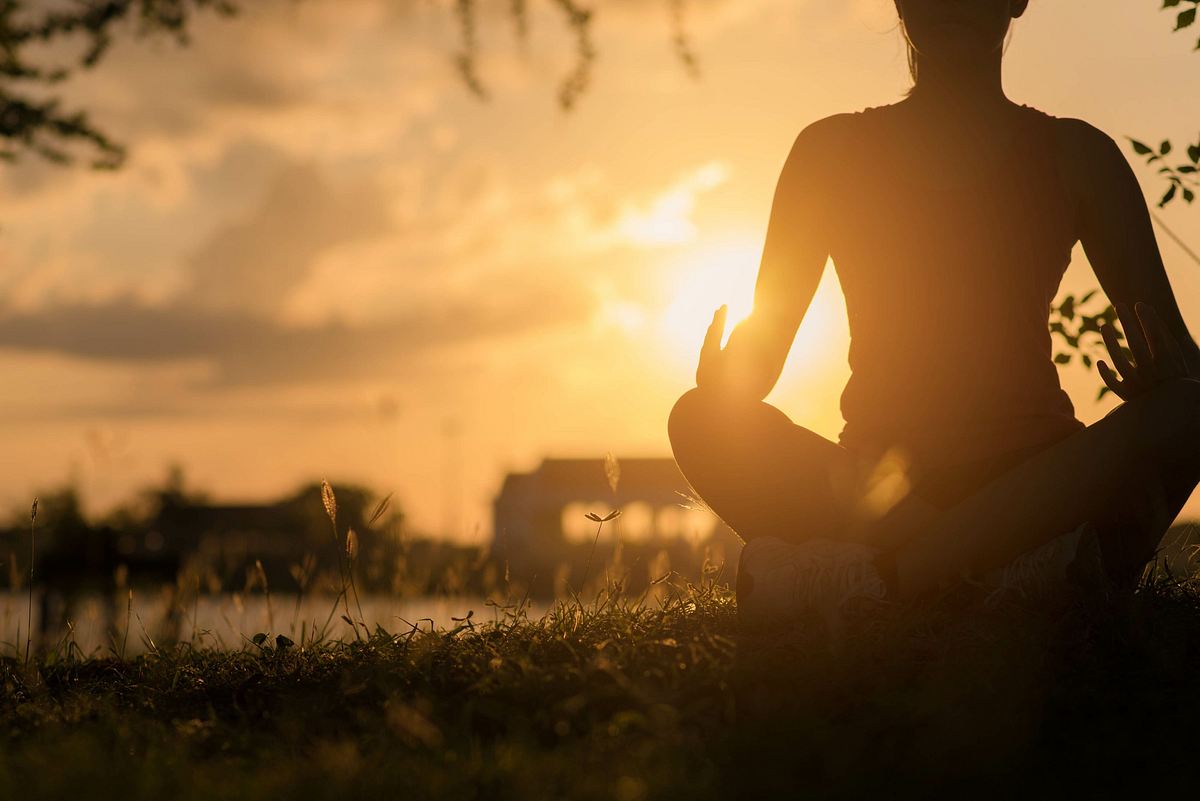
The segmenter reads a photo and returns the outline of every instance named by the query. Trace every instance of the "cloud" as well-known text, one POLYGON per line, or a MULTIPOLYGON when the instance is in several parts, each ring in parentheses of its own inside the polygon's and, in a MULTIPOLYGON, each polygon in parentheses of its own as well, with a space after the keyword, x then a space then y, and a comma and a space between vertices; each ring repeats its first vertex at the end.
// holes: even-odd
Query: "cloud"
POLYGON ((219 228, 189 260, 186 292, 189 302, 205 308, 254 310, 265 314, 283 306, 289 292, 307 277, 316 258, 327 248, 384 234, 392 227, 387 215, 385 197, 376 185, 365 182, 349 190, 339 191, 330 187, 315 167, 294 165, 284 169, 275 179, 262 203, 248 218, 219 228))
POLYGON ((96 359, 153 364, 194 361, 211 364, 210 384, 232 385, 330 381, 373 377, 383 371, 390 375, 448 347, 486 339, 493 343, 589 318, 593 305, 587 295, 570 287, 532 283, 524 276, 508 276, 469 295, 453 296, 436 306, 415 310, 398 319, 353 327, 337 321, 314 326, 290 326, 251 312, 229 309, 209 309, 182 302, 154 307, 126 297, 103 303, 58 305, 31 312, 0 313, 0 347, 96 359))
MULTIPOLYGON (((444 168, 434 164, 400 184, 384 173, 334 183, 327 169, 289 162, 274 151, 257 147, 243 154, 260 161, 268 153, 276 167, 260 198, 200 240, 184 261, 173 290, 151 296, 129 290, 91 294, 42 293, 36 301, 0 304, 0 348, 145 365, 199 363, 208 367, 193 382, 213 386, 273 383, 317 383, 371 376, 413 366, 445 348, 481 342, 501 346, 507 337, 590 326, 603 301, 605 287, 623 271, 645 272, 638 252, 675 245, 694 236, 693 215, 699 196, 726 181, 727 169, 721 162, 703 163, 677 174, 658 187, 623 196, 605 173, 587 164, 522 190, 522 177, 505 164, 475 157, 444 168), (405 197, 426 199, 426 204, 409 204, 405 197)), ((227 193, 235 176, 223 168, 195 182, 213 182, 217 195, 227 193)))
POLYGON ((653 200, 648 209, 628 209, 616 225, 618 234, 634 244, 644 245, 677 244, 692 241, 697 232, 692 216, 699 193, 721 186, 727 179, 729 170, 723 163, 715 162, 700 167, 684 177, 653 200))
MULTIPOLYGON (((488 46, 516 75, 500 112, 469 97, 451 67, 458 35, 451 9, 373 0, 353 3, 270 0, 233 22, 198 16, 191 46, 180 49, 168 42, 121 40, 100 69, 71 84, 67 101, 95 109, 98 121, 133 147, 126 169, 106 176, 26 164, 0 178, 18 196, 1 242, 7 274, 0 276, 0 348, 157 369, 184 364, 204 365, 187 380, 214 385, 331 381, 412 365, 450 348, 561 329, 588 330, 614 281, 649 270, 648 254, 695 238, 694 215, 700 196, 725 181, 725 167, 701 155, 688 170, 664 164, 630 184, 586 151, 588 137, 564 129, 582 145, 568 156, 548 144, 560 122, 542 57, 568 55, 572 42, 559 23, 531 29, 530 54, 492 27, 488 46)), ((627 30, 644 42, 669 42, 667 28, 644 33, 635 25, 627 30)), ((617 28, 638 5, 610 14, 617 28)))

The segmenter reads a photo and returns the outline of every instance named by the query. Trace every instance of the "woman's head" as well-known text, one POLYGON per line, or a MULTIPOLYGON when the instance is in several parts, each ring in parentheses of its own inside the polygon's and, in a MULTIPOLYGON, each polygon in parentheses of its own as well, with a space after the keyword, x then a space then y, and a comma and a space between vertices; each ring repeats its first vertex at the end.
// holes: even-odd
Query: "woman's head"
POLYGON ((968 68, 985 61, 1002 49, 1012 21, 1025 13, 1029 0, 894 0, 909 48, 910 69, 915 81, 917 59, 942 62, 968 68))

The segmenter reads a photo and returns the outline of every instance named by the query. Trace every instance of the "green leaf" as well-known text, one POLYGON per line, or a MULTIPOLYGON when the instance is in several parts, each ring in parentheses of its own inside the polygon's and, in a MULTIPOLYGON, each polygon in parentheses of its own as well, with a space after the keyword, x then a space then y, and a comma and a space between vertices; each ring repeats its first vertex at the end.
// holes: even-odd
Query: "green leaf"
POLYGON ((1092 366, 1092 360, 1090 356, 1086 354, 1082 354, 1081 359, 1084 367, 1090 369, 1092 366))
POLYGON ((1176 194, 1178 187, 1176 184, 1172 184, 1158 204, 1161 209, 1173 200, 1176 194))
POLYGON ((281 634, 276 636, 276 645, 281 651, 286 649, 295 645, 294 641, 284 635, 281 634))
POLYGON ((1161 143, 1159 153, 1164 156, 1169 154, 1173 148, 1172 144, 1169 140, 1165 140, 1161 143))
POLYGON ((1102 400, 1111 390, 1106 384, 1100 388, 1096 398, 1097 401, 1102 400))
POLYGON ((1177 168, 1177 172, 1184 174, 1192 174, 1197 172, 1199 168, 1193 165, 1182 165, 1177 168))
POLYGON ((1190 204, 1194 201, 1195 197, 1195 193, 1190 189, 1185 188, 1183 192, 1183 197, 1186 202, 1190 204))
POLYGON ((264 632, 260 632, 253 635, 252 642, 256 645, 261 646, 266 640, 268 635, 264 632))
POLYGON ((1062 317, 1069 321, 1074 320, 1075 314, 1075 301, 1074 296, 1069 295, 1062 303, 1059 308, 1059 312, 1062 317))
POLYGON ((1059 353, 1054 356, 1054 361, 1056 364, 1063 365, 1069 364, 1071 361, 1071 355, 1066 353, 1059 353))
POLYGON ((1176 31, 1189 27, 1195 23, 1197 15, 1197 8, 1194 7, 1179 13, 1177 17, 1176 31))
POLYGON ((1133 148, 1138 155, 1147 155, 1153 152, 1152 148, 1137 140, 1130 139, 1133 148))
POLYGON ((1162 8, 1165 9, 1174 7, 1178 6, 1181 0, 1164 0, 1164 4, 1162 8))
POLYGON ((1200 164, 1200 145, 1192 145, 1187 148, 1187 153, 1190 160, 1195 164, 1200 164))
POLYGON ((1093 298, 1096 294, 1098 290, 1091 290, 1085 294, 1080 298, 1079 303, 1081 305, 1085 304, 1093 298))

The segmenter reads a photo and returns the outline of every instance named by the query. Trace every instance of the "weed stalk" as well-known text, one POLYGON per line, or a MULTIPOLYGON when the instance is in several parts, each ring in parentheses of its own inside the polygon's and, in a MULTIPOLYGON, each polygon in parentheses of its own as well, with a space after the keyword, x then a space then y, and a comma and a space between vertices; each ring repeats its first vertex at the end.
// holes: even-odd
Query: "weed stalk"
POLYGON ((34 587, 34 563, 36 555, 35 545, 36 539, 36 520, 38 508, 38 500, 35 496, 31 508, 31 529, 28 597, 27 618, 27 635, 25 659, 26 666, 28 665, 30 657, 32 638, 32 615, 34 587))

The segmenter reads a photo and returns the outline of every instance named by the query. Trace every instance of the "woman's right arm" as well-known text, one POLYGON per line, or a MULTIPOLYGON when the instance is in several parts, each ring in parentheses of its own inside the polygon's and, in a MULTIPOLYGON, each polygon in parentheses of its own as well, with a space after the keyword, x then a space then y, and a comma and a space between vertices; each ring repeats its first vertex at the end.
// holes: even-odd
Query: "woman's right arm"
POLYGON ((719 366, 703 378, 698 370, 697 385, 708 381, 719 384, 726 390, 761 401, 777 383, 795 335, 819 284, 830 250, 827 216, 831 170, 837 164, 836 154, 843 150, 848 113, 827 118, 807 126, 796 138, 777 182, 755 289, 753 312, 732 331, 725 349, 709 361, 719 366))

